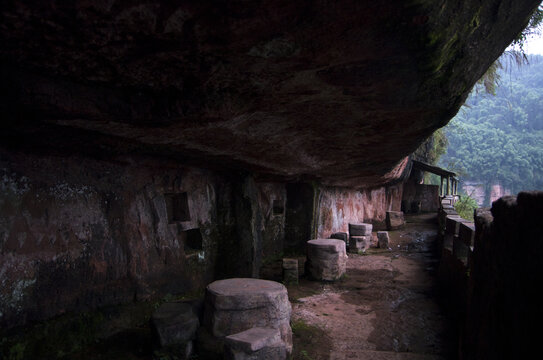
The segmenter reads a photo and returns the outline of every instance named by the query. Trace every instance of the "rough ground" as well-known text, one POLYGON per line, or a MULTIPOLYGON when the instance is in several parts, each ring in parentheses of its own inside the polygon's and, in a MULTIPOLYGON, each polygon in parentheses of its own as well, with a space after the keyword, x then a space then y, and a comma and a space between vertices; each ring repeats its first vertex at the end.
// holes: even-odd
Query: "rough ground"
POLYGON ((405 229, 391 232, 391 250, 383 250, 373 247, 368 250, 367 255, 349 254, 346 277, 337 283, 323 283, 302 279, 299 285, 288 287, 293 307, 292 323, 316 330, 305 340, 303 336, 295 336, 295 359, 452 359, 454 346, 452 333, 448 327, 447 320, 438 303, 435 280, 437 261, 433 247, 437 227, 431 215, 420 215, 409 219, 405 229), (310 342, 310 347, 303 343, 310 342))

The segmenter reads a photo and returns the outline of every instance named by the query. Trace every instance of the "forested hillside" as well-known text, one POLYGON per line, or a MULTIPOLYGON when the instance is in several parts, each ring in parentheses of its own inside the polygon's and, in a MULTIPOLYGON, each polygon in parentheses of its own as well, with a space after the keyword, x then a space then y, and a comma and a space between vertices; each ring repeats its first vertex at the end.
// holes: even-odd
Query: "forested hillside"
POLYGON ((495 96, 484 93, 481 89, 475 89, 455 118, 444 128, 449 144, 447 151, 440 159, 439 165, 460 172, 462 180, 482 181, 488 189, 490 185, 498 183, 515 193, 522 190, 543 190, 543 56, 534 56, 529 58, 529 64, 520 67, 512 66, 498 71, 500 79, 495 96))

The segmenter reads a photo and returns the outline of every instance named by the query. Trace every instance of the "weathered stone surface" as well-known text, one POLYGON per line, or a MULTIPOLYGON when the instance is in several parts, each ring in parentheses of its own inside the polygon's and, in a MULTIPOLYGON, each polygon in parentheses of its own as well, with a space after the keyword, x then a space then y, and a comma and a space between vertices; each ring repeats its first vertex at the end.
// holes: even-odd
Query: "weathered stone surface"
POLYGON ((345 244, 342 240, 332 239, 315 239, 307 242, 307 253, 308 269, 311 276, 316 279, 330 281, 338 280, 346 271, 346 264, 347 258, 345 244))
POLYGON ((177 4, 162 0, 147 3, 76 1, 60 6, 53 0, 25 3, 7 0, 1 10, 0 49, 3 116, 1 139, 12 146, 51 147, 62 150, 102 154, 138 152, 186 159, 211 166, 244 168, 284 178, 300 177, 319 178, 330 184, 358 187, 381 184, 398 177, 404 164, 397 163, 436 129, 444 125, 458 110, 472 86, 528 22, 529 15, 540 2, 536 0, 449 1, 445 2, 420 1, 406 2, 343 0, 340 5, 324 2, 312 4, 310 12, 304 2, 279 1, 253 2, 230 0, 219 3, 190 1, 177 4))
POLYGON ((403 212, 399 211, 387 211, 386 216, 386 225, 388 230, 393 230, 401 228, 405 223, 404 215, 403 212))
POLYGON ((382 249, 388 249, 390 240, 389 235, 387 231, 379 231, 377 232, 378 242, 378 247, 382 249))
POLYGON ((298 263, 298 259, 286 258, 284 258, 282 263, 283 275, 283 279, 284 283, 289 284, 297 284, 298 282, 299 275, 298 271, 299 267, 298 263))
POLYGON ((233 278, 213 282, 207 286, 204 316, 204 324, 215 337, 219 338, 245 331, 254 327, 267 327, 278 329, 288 352, 292 351, 292 332, 290 326, 290 320, 291 308, 286 287, 279 283, 272 281, 248 278, 233 278))
POLYGON ((439 193, 439 186, 437 185, 420 184, 420 178, 416 176, 413 176, 413 171, 408 181, 404 183, 402 198, 402 211, 405 213, 416 213, 420 211, 425 212, 437 212, 440 206, 439 193))
POLYGON ((212 281, 216 262, 210 253, 218 251, 218 240, 215 229, 220 225, 213 211, 221 199, 230 201, 228 194, 215 197, 208 194, 227 182, 205 170, 180 167, 178 163, 151 161, 147 158, 126 158, 113 162, 74 156, 66 158, 44 154, 40 156, 6 152, 0 148, 0 234, 4 234, 0 244, 0 328, 4 329, 30 322, 42 320, 68 312, 87 311, 98 307, 149 300, 169 294, 182 294, 212 281), (169 224, 166 194, 188 193, 190 221, 169 224), (178 226, 199 232, 204 249, 195 251, 192 258, 184 248, 185 231, 179 231, 178 226))
POLYGON ((181 344, 185 344, 189 342, 194 338, 199 325, 199 319, 194 313, 191 305, 187 303, 164 303, 152 314, 152 323, 158 337, 161 346, 165 346, 181 344))
POLYGON ((281 338, 280 333, 277 329, 269 328, 255 327, 240 333, 235 334, 225 337, 225 358, 229 360, 258 360, 262 359, 277 360, 283 360, 287 358, 287 350, 281 338))
POLYGON ((330 187, 318 187, 318 202, 319 206, 316 220, 317 226, 317 231, 316 238, 328 238, 330 233, 342 232, 349 233, 349 223, 355 224, 360 223, 362 218, 367 223, 372 222, 374 230, 378 225, 384 227, 386 211, 391 210, 401 210, 400 202, 402 197, 402 183, 398 184, 368 189, 362 189, 358 190, 354 189, 330 187))
MULTIPOLYGON (((263 257, 282 250, 285 222, 284 214, 273 214, 273 200, 286 199, 285 184, 257 182, 250 176, 225 176, 213 171, 181 166, 178 162, 160 161, 154 158, 128 157, 106 160, 72 156, 68 158, 46 154, 36 155, 9 152, 0 147, 0 275, 0 328, 8 328, 29 322, 43 320, 67 312, 87 311, 99 307, 161 298, 167 294, 184 294, 204 287, 218 276, 252 276, 258 272, 263 257), (186 193, 189 221, 171 221, 171 194, 186 193), (198 241, 193 242, 188 234, 195 235, 198 241)), ((281 281, 280 264, 278 274, 281 281)))
POLYGON ((350 236, 349 247, 349 252, 356 253, 361 252, 359 251, 365 252, 371 245, 372 235, 367 235, 369 236, 350 236))
POLYGON ((356 224, 350 223, 349 226, 349 235, 352 236, 370 236, 372 232, 373 226, 372 224, 362 223, 356 224))
POLYGON ((465 245, 470 247, 474 245, 475 233, 475 224, 472 222, 465 221, 467 222, 462 222, 459 227, 459 231, 458 233, 460 241, 465 244, 465 245))
POLYGON ((445 231, 447 234, 458 235, 460 224, 461 223, 467 221, 460 216, 458 215, 447 215, 445 219, 445 231))

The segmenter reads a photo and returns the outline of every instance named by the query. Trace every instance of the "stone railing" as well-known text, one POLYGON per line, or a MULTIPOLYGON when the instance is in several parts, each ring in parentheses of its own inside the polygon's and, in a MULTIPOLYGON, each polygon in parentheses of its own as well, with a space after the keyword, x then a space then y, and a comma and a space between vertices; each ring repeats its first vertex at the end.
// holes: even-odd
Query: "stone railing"
POLYGON ((452 205, 443 205, 438 214, 439 224, 439 247, 441 256, 439 270, 439 280, 441 289, 448 306, 455 314, 455 316, 465 312, 469 281, 474 250, 475 224, 460 217, 454 209, 452 205))
POLYGON ((543 192, 522 192, 516 196, 505 196, 494 202, 491 209, 483 208, 475 210, 474 222, 463 220, 451 207, 444 206, 439 213, 441 256, 439 270, 439 279, 444 300, 457 326, 459 343, 458 350, 458 359, 503 359, 526 358, 533 352, 539 350, 539 332, 530 330, 539 327, 543 318, 540 301, 539 290, 543 273, 541 269, 541 255, 543 251, 543 192))

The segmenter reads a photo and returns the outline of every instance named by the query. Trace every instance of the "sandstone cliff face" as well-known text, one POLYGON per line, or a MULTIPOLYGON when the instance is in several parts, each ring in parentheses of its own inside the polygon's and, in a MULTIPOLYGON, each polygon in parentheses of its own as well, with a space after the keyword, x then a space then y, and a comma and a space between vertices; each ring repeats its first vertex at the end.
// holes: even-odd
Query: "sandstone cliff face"
POLYGON ((387 211, 400 211, 402 195, 402 191, 403 183, 391 186, 372 189, 360 190, 356 190, 340 188, 325 188, 319 191, 318 197, 319 197, 318 209, 316 221, 316 233, 315 238, 327 238, 334 232, 348 232, 348 224, 365 222, 374 223, 377 227, 384 226, 385 219, 387 211))
POLYGON ((265 260, 277 258, 285 249, 305 253, 305 243, 313 237, 327 236, 336 231, 345 231, 349 222, 382 222, 386 211, 399 209, 401 197, 401 184, 369 190, 324 187, 316 185, 261 182, 247 174, 219 173, 141 157, 122 157, 107 161, 71 156, 32 155, 2 151, 0 158, 0 324, 5 328, 76 311, 84 311, 107 305, 159 299, 169 294, 178 296, 196 293, 214 279, 233 277, 258 277, 265 260))
POLYGON ((488 190, 483 182, 471 181, 467 181, 462 184, 462 190, 471 197, 474 198, 479 206, 489 206, 495 201, 504 196, 511 195, 511 191, 505 188, 500 184, 492 184, 488 186, 488 190))
POLYGON ((240 168, 282 180, 318 179, 326 184, 361 188, 380 185, 397 177, 401 159, 415 149, 419 143, 454 115, 475 82, 521 30, 540 1, 369 1, 347 0, 328 2, 273 0, 248 2, 239 0, 173 3, 168 1, 80 1, 67 3, 50 0, 35 2, 6 1, 0 13, 1 108, 3 112, 2 141, 13 147, 67 151, 103 156, 140 152, 212 167, 240 168))
POLYGON ((0 324, 7 327, 74 311, 88 310, 101 306, 160 298, 168 294, 184 294, 197 292, 214 279, 232 276, 257 277, 262 259, 282 251, 285 219, 284 203, 286 199, 284 184, 256 183, 251 177, 220 174, 170 163, 150 161, 143 158, 124 158, 106 162, 76 157, 29 156, 24 154, 13 154, 1 151, 0 168, 0 324))
POLYGON ((213 210, 216 206, 215 179, 204 171, 153 167, 143 168, 135 164, 120 165, 76 158, 47 158, 12 156, 2 153, 0 205, 0 267, 1 279, 0 300, 0 323, 22 323, 26 320, 45 318, 67 311, 89 309, 97 306, 151 298, 157 295, 186 291, 212 278, 213 264, 217 246, 213 234, 217 232, 213 210), (165 194, 182 191, 189 193, 190 221, 173 223, 169 219, 165 194), (192 228, 201 233, 201 244, 192 257, 182 235, 192 228))

